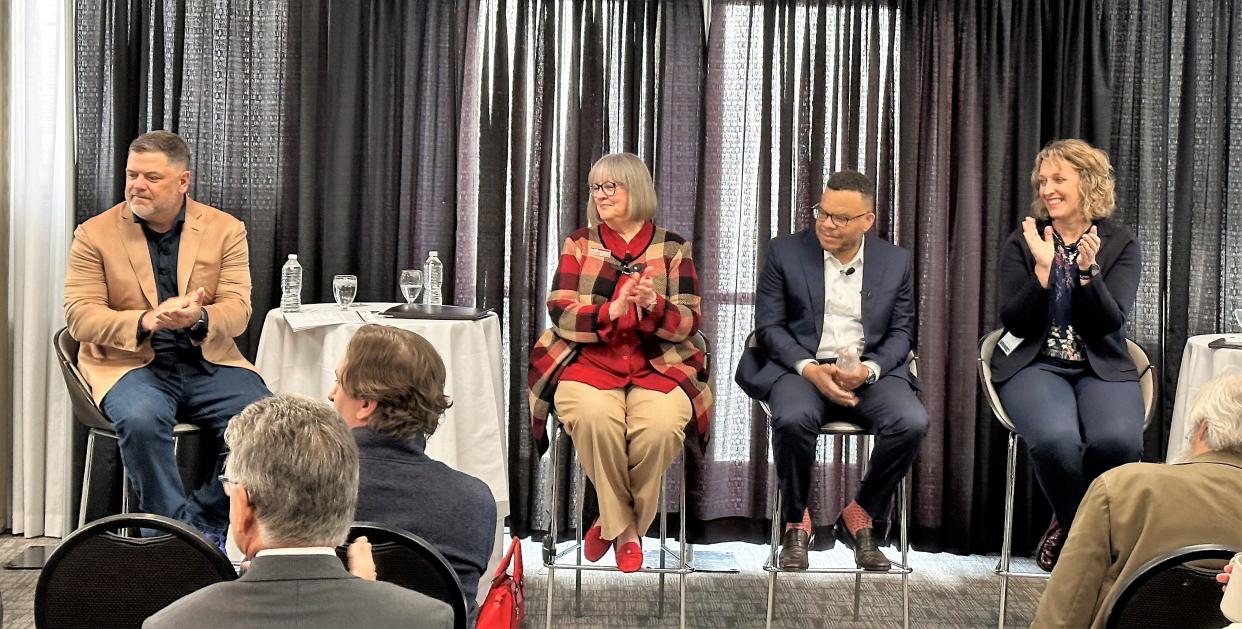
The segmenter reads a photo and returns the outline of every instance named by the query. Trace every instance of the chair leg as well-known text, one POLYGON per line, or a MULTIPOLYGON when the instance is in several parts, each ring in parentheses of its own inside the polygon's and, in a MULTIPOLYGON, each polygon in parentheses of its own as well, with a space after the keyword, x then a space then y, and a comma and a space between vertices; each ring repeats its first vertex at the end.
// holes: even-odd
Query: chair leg
POLYGON ((94 460, 94 449, 96 445, 96 435, 94 429, 88 430, 88 435, 83 473, 82 487, 79 504, 79 509, 78 528, 82 527, 86 522, 92 478, 92 468, 94 460))
MULTIPOLYGON (((865 476, 869 463, 872 441, 869 435, 859 435, 855 438, 858 440, 858 454, 860 462, 860 478, 865 476)), ((853 621, 859 621, 862 574, 855 574, 855 579, 853 597, 853 621)), ((848 436, 843 439, 848 443, 848 436)))
POLYGON ((783 520, 781 516, 782 506, 782 499, 779 489, 779 484, 773 475, 772 492, 773 497, 771 517, 772 521, 769 557, 768 586, 765 628, 770 629, 774 618, 776 586, 779 565, 778 548, 783 520))
POLYGON ((911 501, 911 474, 909 471, 900 484, 901 500, 900 526, 901 562, 903 568, 902 577, 903 629, 909 629, 910 613, 908 560, 909 542, 908 536, 909 524, 909 513, 911 501))
MULTIPOLYGON (((582 524, 585 495, 585 484, 583 471, 574 451, 569 454, 575 458, 573 463, 575 491, 574 524, 576 543, 576 566, 583 566, 583 528, 582 524)), ((581 593, 582 589, 582 578, 583 570, 574 570, 575 576, 575 617, 582 617, 581 593)))
POLYGON ((1012 532, 1015 488, 1016 484, 1017 446, 1017 434, 1010 432, 1008 443, 1006 474, 1006 487, 1002 546, 999 564, 1000 579, 999 590, 999 604, 997 625, 998 629, 1004 629, 1006 620, 1008 575, 1010 568, 1012 541, 1012 532))
POLYGON ((551 514, 549 526, 549 536, 550 544, 545 542, 545 563, 547 567, 547 592, 545 629, 552 629, 553 608, 555 581, 556 543, 558 528, 558 500, 559 474, 558 443, 555 419, 551 419, 548 427, 551 443, 551 473, 552 492, 551 499, 551 514), (551 553, 546 549, 551 545, 551 553))
POLYGON ((683 571, 687 566, 687 553, 688 549, 686 521, 687 517, 686 500, 686 466, 687 462, 683 451, 680 474, 679 513, 679 571, 679 594, 680 602, 679 629, 685 629, 687 613, 687 574, 683 571))
MULTIPOLYGON (((662 570, 666 568, 666 561, 665 546, 667 539, 667 510, 666 473, 661 472, 658 497, 660 538, 659 545, 659 568, 662 570)), ((657 616, 662 618, 664 614, 666 573, 660 572, 658 576, 658 593, 657 616)))

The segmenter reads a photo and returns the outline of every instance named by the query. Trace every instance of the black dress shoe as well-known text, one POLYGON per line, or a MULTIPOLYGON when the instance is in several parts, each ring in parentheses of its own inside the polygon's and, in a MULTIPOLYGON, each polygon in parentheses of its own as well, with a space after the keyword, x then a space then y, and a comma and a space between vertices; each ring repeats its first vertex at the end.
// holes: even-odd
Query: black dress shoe
POLYGON ((843 516, 838 518, 834 528, 834 536, 848 547, 854 550, 856 565, 864 570, 885 572, 891 569, 892 564, 879 549, 875 539, 875 534, 872 527, 859 529, 856 535, 850 533, 848 527, 844 524, 843 516))
POLYGON ((1046 572, 1052 572, 1056 564, 1068 534, 1067 530, 1060 526, 1055 518, 1039 542, 1037 557, 1037 565, 1046 572))
POLYGON ((806 530, 799 528, 790 528, 783 534, 781 550, 779 556, 779 566, 781 570, 804 571, 808 568, 808 551, 811 539, 811 535, 806 530))

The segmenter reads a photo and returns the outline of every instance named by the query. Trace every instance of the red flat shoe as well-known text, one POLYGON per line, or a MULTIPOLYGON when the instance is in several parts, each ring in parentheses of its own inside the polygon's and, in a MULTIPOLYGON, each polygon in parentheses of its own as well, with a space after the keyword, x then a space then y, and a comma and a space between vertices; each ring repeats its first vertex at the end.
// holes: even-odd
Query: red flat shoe
POLYGON ((597 521, 588 530, 585 535, 583 542, 583 552, 585 557, 588 561, 595 562, 599 561, 613 545, 613 540, 604 540, 602 537, 602 529, 597 521))
POLYGON ((615 557, 617 566, 622 573, 632 573, 637 571, 642 568, 643 562, 643 552, 639 543, 629 542, 618 546, 615 557))

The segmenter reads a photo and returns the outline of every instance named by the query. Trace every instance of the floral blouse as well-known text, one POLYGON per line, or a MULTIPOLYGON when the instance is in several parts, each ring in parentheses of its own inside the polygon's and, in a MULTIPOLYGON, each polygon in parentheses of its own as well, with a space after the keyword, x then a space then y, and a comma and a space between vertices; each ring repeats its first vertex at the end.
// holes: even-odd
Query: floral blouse
POLYGON ((1050 272, 1049 283, 1051 307, 1051 322, 1040 355, 1073 362, 1086 361, 1081 338, 1074 330, 1072 323, 1072 292, 1078 279, 1077 266, 1077 244, 1066 246, 1054 229, 1055 254, 1050 272))

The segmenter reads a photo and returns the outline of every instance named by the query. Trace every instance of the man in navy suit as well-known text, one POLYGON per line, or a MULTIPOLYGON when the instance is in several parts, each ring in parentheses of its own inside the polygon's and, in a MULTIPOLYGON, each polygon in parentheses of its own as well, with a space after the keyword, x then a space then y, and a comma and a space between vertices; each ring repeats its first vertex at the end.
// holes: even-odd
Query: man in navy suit
POLYGON ((884 517, 891 495, 911 465, 928 427, 928 414, 914 393, 919 385, 909 370, 909 355, 915 344, 916 319, 910 253, 867 232, 874 222, 874 183, 860 172, 844 171, 831 175, 818 204, 811 209, 816 222, 812 228, 774 239, 770 244, 756 295, 756 346, 746 349, 734 379, 750 397, 767 401, 772 411, 772 442, 786 525, 780 556, 781 568, 805 571, 812 532, 804 518, 819 428, 829 416, 859 424, 877 437, 860 491, 837 518, 834 535, 854 550, 858 567, 884 572, 892 566, 877 546, 872 520, 884 517))

